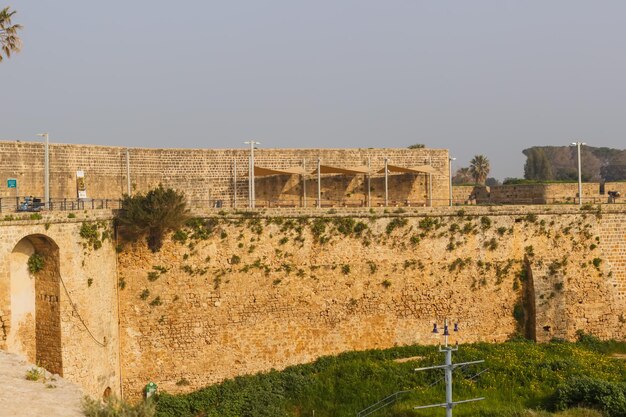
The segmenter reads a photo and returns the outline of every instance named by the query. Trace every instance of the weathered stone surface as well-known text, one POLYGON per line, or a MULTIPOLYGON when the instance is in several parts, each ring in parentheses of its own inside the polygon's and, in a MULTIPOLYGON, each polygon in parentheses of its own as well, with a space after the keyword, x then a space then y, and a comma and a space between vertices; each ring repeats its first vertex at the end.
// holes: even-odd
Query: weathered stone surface
MULTIPOLYGON (((200 207, 209 205, 209 200, 221 200, 224 206, 232 206, 237 200, 239 208, 246 206, 248 197, 248 167, 249 149, 163 149, 129 148, 131 192, 146 192, 159 184, 181 190, 200 207)), ((259 149, 255 151, 256 166, 278 169, 304 166, 308 174, 316 170, 318 157, 322 164, 344 167, 371 166, 371 199, 374 206, 384 201, 384 174, 377 172, 384 168, 384 159, 388 157, 389 163, 408 167, 430 164, 438 171, 432 175, 433 205, 448 205, 449 181, 448 151, 443 149, 360 149, 259 149)), ((77 198, 76 170, 84 171, 88 197, 98 199, 119 199, 127 191, 126 148, 89 145, 73 145, 52 143, 50 147, 50 195, 52 199, 77 198)), ((19 194, 42 196, 44 180, 44 144, 36 142, 0 141, 0 178, 18 178, 19 194)), ((256 184, 257 207, 270 204, 303 205, 303 181, 299 175, 286 176, 257 177, 256 184)), ((321 184, 323 204, 354 205, 363 204, 367 196, 367 180, 365 175, 348 176, 323 174, 321 184)), ((401 204, 428 205, 428 174, 390 174, 389 179, 389 200, 391 205, 401 204)), ((310 207, 317 198, 317 175, 306 175, 306 199, 310 207)), ((0 198, 4 199, 3 207, 15 206, 14 198, 16 190, 0 186, 0 198)))
POLYGON ((623 205, 607 205, 589 210, 558 206, 447 207, 419 208, 260 209, 241 213, 213 210, 195 211, 197 216, 221 218, 209 239, 183 245, 167 239, 162 251, 153 255, 141 241, 116 255, 115 244, 108 239, 98 251, 88 248, 79 232, 84 221, 102 221, 110 229, 111 211, 78 212, 75 219, 64 213, 43 213, 41 220, 18 219, 0 222, 0 347, 6 348, 12 331, 11 280, 17 277, 10 260, 25 237, 35 244, 51 241, 57 246, 58 270, 44 273, 53 285, 42 300, 52 302, 58 288, 62 371, 65 378, 78 383, 89 393, 100 397, 107 386, 129 398, 137 398, 150 379, 169 392, 187 391, 237 375, 310 361, 321 355, 413 343, 434 343, 429 333, 433 320, 460 320, 464 341, 503 341, 520 330, 542 341, 557 337, 572 339, 578 329, 605 338, 623 339, 626 334, 626 211, 623 205), (368 227, 359 235, 344 236, 331 225, 316 239, 310 228, 317 217, 339 224, 351 219, 368 227), (512 315, 516 305, 525 307, 526 322, 518 323, 512 315), (521 279, 521 270, 527 270, 526 279, 521 279), (331 239, 320 244, 321 235, 331 239))

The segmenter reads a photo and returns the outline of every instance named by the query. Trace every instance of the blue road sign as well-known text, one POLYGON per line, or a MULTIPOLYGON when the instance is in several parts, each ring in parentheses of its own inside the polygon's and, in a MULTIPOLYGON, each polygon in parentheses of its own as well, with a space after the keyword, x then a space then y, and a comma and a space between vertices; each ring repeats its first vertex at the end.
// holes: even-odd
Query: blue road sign
POLYGON ((17 179, 7 179, 7 187, 10 188, 17 188, 17 179))

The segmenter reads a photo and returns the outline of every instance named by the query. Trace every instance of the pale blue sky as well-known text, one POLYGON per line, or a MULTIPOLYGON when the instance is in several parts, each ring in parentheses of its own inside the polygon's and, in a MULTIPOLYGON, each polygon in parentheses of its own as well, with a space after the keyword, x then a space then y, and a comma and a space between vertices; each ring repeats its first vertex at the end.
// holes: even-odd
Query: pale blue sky
POLYGON ((475 153, 485 153, 492 162, 492 174, 499 178, 522 175, 523 148, 540 144, 562 145, 580 137, 593 146, 626 147, 626 1, 478 1, 357 0, 277 1, 144 1, 14 0, 9 3, 17 12, 15 21, 23 24, 23 52, 1 63, 0 139, 36 140, 35 133, 49 131, 53 142, 165 147, 238 147, 251 138, 261 141, 263 147, 402 147, 415 143, 449 149, 458 159, 456 166, 465 165, 475 153))

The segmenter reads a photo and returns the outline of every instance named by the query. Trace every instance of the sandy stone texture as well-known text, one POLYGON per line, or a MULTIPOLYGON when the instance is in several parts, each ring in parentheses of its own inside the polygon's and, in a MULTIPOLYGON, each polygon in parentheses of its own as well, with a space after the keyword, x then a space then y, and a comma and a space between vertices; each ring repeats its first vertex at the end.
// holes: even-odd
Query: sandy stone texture
POLYGON ((26 379, 27 372, 34 367, 20 356, 0 351, 0 417, 74 417, 85 416, 81 411, 81 401, 83 394, 79 387, 58 376, 53 375, 43 370, 46 379, 31 381, 26 379))

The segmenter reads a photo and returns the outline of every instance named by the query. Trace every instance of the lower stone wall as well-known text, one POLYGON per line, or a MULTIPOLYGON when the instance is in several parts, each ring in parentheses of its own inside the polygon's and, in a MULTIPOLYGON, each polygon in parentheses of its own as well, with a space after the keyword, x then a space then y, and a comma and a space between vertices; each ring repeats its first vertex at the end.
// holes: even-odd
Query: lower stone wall
POLYGON ((115 247, 111 238, 99 240, 102 246, 97 249, 80 234, 84 224, 99 223, 98 236, 104 231, 111 231, 111 211, 86 213, 78 212, 69 217, 67 213, 41 213, 41 219, 30 220, 29 214, 18 215, 25 220, 0 220, 0 348, 27 356, 32 362, 37 363, 79 385, 90 395, 100 399, 107 388, 120 395, 117 283, 115 247), (36 273, 29 272, 27 262, 33 252, 42 256, 44 268, 36 273), (12 321, 23 326, 16 328, 11 327, 12 321), (25 320, 13 320, 18 313, 25 320), (17 285, 24 281, 30 284, 25 287, 17 285), (16 336, 12 341, 9 336, 16 336))
POLYGON ((453 204, 459 205, 488 203, 490 199, 490 187, 475 185, 453 185, 453 204))
POLYGON ((626 235, 609 231, 608 225, 626 224, 626 212, 615 205, 602 212, 555 206, 550 208, 506 207, 397 210, 326 210, 319 219, 320 210, 262 210, 235 215, 223 213, 178 234, 176 242, 168 237, 162 250, 153 254, 141 243, 126 246, 119 256, 122 378, 125 397, 138 398, 144 385, 151 380, 168 392, 185 392, 235 376, 311 361, 322 355, 416 343, 437 343, 431 337, 432 323, 447 318, 459 322, 463 330, 463 342, 501 342, 519 332, 545 341, 557 336, 572 340, 579 329, 606 338, 625 338, 624 301, 616 290, 626 279, 617 271, 626 249, 626 235))

